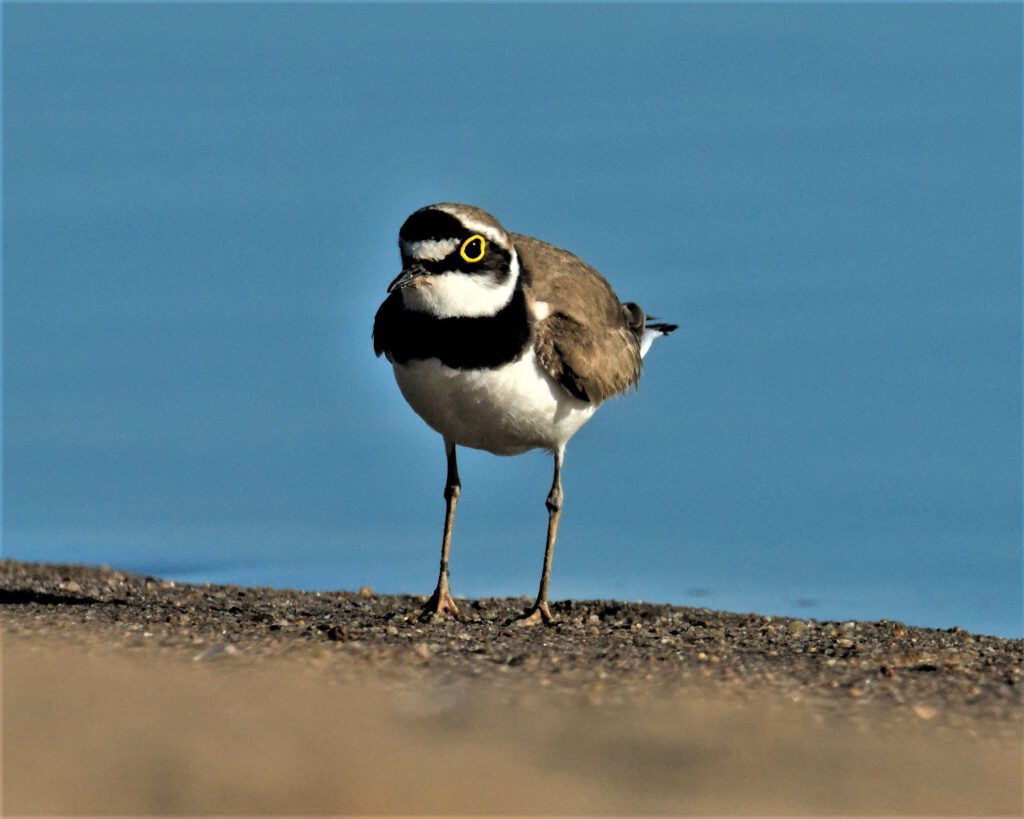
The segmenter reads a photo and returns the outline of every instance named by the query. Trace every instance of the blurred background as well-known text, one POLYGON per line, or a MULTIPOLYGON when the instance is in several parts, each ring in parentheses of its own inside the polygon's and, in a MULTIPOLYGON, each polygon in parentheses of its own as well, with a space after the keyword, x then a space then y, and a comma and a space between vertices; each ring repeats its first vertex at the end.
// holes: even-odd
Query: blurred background
MULTIPOLYGON (((1021 637, 1021 6, 1012 4, 520 5, 4 4, 3 13, 3 555, 17 559, 98 563, 190 581, 428 594, 435 584, 443 508, 444 455, 440 439, 403 403, 386 362, 372 357, 372 317, 399 265, 396 232, 409 212, 432 201, 468 201, 489 210, 507 226, 572 250, 606 274, 619 294, 682 328, 652 350, 639 393, 608 402, 568 447, 565 509, 552 582, 552 598, 625 598, 829 619, 883 618, 1021 637)), ((462 596, 533 595, 540 572, 551 462, 538 452, 512 459, 461 451, 463 490, 452 555, 452 591, 462 596)))

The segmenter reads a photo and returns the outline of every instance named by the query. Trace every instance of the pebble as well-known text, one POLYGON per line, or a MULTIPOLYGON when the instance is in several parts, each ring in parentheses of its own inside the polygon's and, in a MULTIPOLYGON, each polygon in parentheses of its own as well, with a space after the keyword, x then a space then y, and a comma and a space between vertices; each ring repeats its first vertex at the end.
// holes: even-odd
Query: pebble
POLYGON ((913 707, 913 711, 915 715, 924 720, 931 720, 936 716, 938 712, 936 708, 924 705, 918 705, 913 707))
POLYGON ((807 624, 800 620, 791 620, 787 626, 787 629, 791 635, 797 635, 803 633, 807 628, 807 624))
POLYGON ((62 590, 74 593, 79 593, 83 590, 78 582, 73 580, 69 580, 60 583, 58 588, 62 590))
POLYGON ((193 660, 197 662, 202 662, 222 659, 240 654, 239 650, 234 644, 228 643, 219 643, 194 656, 193 660))
POLYGON ((349 639, 349 635, 348 630, 343 626, 333 625, 327 630, 326 635, 329 641, 341 641, 349 639))

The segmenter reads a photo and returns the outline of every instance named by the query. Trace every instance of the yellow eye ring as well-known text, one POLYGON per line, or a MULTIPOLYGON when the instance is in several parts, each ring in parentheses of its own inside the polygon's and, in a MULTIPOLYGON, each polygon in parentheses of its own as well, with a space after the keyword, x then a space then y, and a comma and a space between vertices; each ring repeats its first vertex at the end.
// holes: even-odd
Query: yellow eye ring
POLYGON ((466 239, 462 244, 460 248, 460 255, 466 262, 475 263, 481 261, 485 254, 486 248, 486 241, 482 235, 478 234, 474 234, 466 239), (473 257, 468 255, 467 251, 471 243, 477 240, 479 241, 479 253, 473 257))

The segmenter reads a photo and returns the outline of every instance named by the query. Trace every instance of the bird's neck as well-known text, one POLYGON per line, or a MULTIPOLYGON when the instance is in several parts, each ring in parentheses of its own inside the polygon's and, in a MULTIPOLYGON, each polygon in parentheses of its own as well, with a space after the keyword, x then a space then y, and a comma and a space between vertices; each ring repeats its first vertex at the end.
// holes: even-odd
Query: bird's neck
POLYGON ((519 267, 518 260, 514 254, 509 267, 500 277, 492 273, 474 274, 461 271, 450 271, 429 276, 418 286, 402 289, 403 306, 410 311, 428 314, 438 319, 457 318, 479 318, 495 316, 510 304, 519 286, 519 267))

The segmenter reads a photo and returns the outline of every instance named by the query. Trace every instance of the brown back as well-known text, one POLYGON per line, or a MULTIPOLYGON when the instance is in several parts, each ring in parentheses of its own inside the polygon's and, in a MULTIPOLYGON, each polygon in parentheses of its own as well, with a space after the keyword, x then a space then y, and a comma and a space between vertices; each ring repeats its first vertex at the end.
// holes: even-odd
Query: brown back
POLYGON ((551 376, 576 397, 589 402, 598 403, 637 384, 641 372, 640 337, 643 331, 642 312, 638 323, 631 309, 622 304, 608 283, 597 271, 569 252, 528 236, 512 233, 511 237, 518 252, 527 300, 548 303, 549 314, 535 325, 535 349, 541 364, 551 376))

